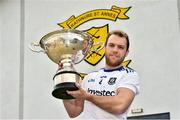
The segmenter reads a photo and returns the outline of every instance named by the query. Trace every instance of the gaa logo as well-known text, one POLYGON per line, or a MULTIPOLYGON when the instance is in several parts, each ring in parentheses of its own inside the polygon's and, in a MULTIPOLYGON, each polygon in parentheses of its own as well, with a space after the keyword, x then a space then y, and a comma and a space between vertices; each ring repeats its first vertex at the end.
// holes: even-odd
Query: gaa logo
POLYGON ((110 85, 114 85, 115 83, 117 78, 115 77, 113 77, 109 79, 108 84, 110 85))

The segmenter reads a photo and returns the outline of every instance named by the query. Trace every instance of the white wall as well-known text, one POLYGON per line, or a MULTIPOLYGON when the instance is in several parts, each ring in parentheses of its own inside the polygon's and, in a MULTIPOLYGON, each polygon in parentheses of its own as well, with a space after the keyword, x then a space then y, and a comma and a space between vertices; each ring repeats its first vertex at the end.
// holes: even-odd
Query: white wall
POLYGON ((143 108, 145 113, 149 114, 152 113, 166 112, 170 111, 173 118, 179 118, 179 115, 178 115, 180 108, 179 100, 180 90, 178 86, 179 84, 179 56, 178 51, 180 46, 179 41, 178 13, 173 11, 177 11, 176 5, 176 1, 169 1, 171 0, 162 2, 157 1, 142 3, 144 2, 135 2, 135 9, 132 14, 137 14, 134 17, 134 22, 128 26, 130 30, 132 37, 135 41, 134 46, 136 47, 132 49, 133 53, 133 66, 140 72, 141 80, 141 93, 136 99, 131 108, 143 108), (140 20, 142 22, 136 22, 140 20), (142 7, 145 6, 145 8, 142 7))
MULTIPOLYGON (((0 28, 3 28, 2 27, 2 7, 0 3, 0 28)), ((2 30, 0 29, 0 48, 3 48, 2 47, 2 41, 1 43, 2 39, 2 34, 1 36, 2 30)), ((0 51, 0 68, 2 68, 2 60, 1 62, 2 57, 2 53, 0 51)), ((1 83, 2 79, 2 75, 1 72, 2 74, 2 69, 0 69, 0 85, 2 85, 2 81, 1 83)), ((1 113, 2 115, 2 110, 0 109, 0 118, 2 118, 1 115, 2 117, 1 113)), ((2 107, 2 102, 0 102, 0 108, 3 108, 2 107)), ((0 94, 1 92, 2 94, 2 89, 0 86, 0 94)), ((2 99, 1 94, 0 95, 0 101, 2 99)), ((2 49, 0 49, 0 50, 1 50, 2 49)))
POLYGON ((1 100, 0 98, 1 104, 1 118, 19 118, 19 78, 20 72, 19 74, 20 60, 20 1, 18 0, 2 0, 1 2, 0 0, 1 14, 1 25, 0 23, 1 28, 0 29, 1 33, 0 35, 1 39, 0 43, 1 47, 0 50, 1 70, 0 72, 1 76, 1 100))
MULTIPOLYGON (((0 118, 6 118, 45 119, 67 119, 68 117, 61 100, 55 99, 51 95, 53 84, 52 78, 55 73, 57 66, 49 60, 45 54, 38 54, 31 52, 28 48, 28 43, 35 41, 39 41, 42 36, 49 32, 60 28, 56 23, 64 21, 72 15, 76 15, 77 16, 87 11, 95 9, 109 9, 113 4, 122 7, 127 7, 132 6, 131 10, 128 12, 129 20, 117 20, 117 22, 108 22, 110 25, 110 30, 120 28, 128 32, 130 36, 131 45, 129 59, 132 59, 130 66, 134 68, 139 72, 141 79, 141 92, 132 104, 131 109, 142 108, 144 109, 144 113, 138 114, 133 114, 129 113, 129 115, 137 115, 150 114, 164 112, 171 112, 171 119, 180 119, 180 105, 180 90, 179 86, 180 74, 180 56, 177 51, 180 51, 178 17, 177 0, 171 0, 129 1, 117 0, 104 2, 97 0, 92 1, 78 0, 61 1, 57 0, 1 0, 0 4, 0 73, 1 82, 0 83, 0 92, 1 94, 0 99, 1 103, 0 109, 1 111, 0 118)), ((107 24, 107 21, 92 21, 88 24, 83 25, 79 28, 85 29, 91 26, 98 26, 107 24)), ((103 61, 95 67, 97 68, 102 67, 103 61)), ((91 69, 92 69, 92 66, 86 65, 91 69)), ((81 63, 80 67, 85 63, 81 63)))
POLYGON ((177 3, 178 9, 179 21, 179 26, 180 24, 180 1, 178 0, 177 3))

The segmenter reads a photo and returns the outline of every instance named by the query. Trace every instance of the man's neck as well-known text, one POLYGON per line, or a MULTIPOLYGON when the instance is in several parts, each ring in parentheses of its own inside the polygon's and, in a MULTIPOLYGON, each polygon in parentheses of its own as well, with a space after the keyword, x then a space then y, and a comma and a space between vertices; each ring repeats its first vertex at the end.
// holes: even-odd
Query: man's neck
POLYGON ((119 68, 121 65, 117 66, 113 67, 115 66, 111 66, 107 65, 105 67, 106 70, 110 70, 119 68))

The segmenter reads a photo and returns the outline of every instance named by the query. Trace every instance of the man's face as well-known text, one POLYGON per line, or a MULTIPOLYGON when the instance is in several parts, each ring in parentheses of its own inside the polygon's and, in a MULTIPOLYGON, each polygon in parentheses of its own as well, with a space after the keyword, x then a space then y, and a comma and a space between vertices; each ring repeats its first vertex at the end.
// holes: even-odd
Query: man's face
POLYGON ((126 56, 127 56, 128 52, 127 47, 127 42, 126 38, 117 36, 118 35, 111 35, 108 39, 107 46, 106 44, 105 51, 106 61, 106 65, 112 68, 113 67, 118 67, 120 64, 121 66, 121 64, 126 56))

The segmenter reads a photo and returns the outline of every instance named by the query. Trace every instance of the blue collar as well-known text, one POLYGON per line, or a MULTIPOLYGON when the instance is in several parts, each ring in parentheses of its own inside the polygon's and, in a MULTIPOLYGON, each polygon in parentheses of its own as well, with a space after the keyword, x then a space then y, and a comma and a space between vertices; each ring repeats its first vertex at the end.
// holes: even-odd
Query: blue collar
POLYGON ((118 67, 120 68, 111 69, 107 69, 103 68, 104 72, 109 72, 116 71, 120 71, 124 69, 124 67, 122 66, 118 67))

